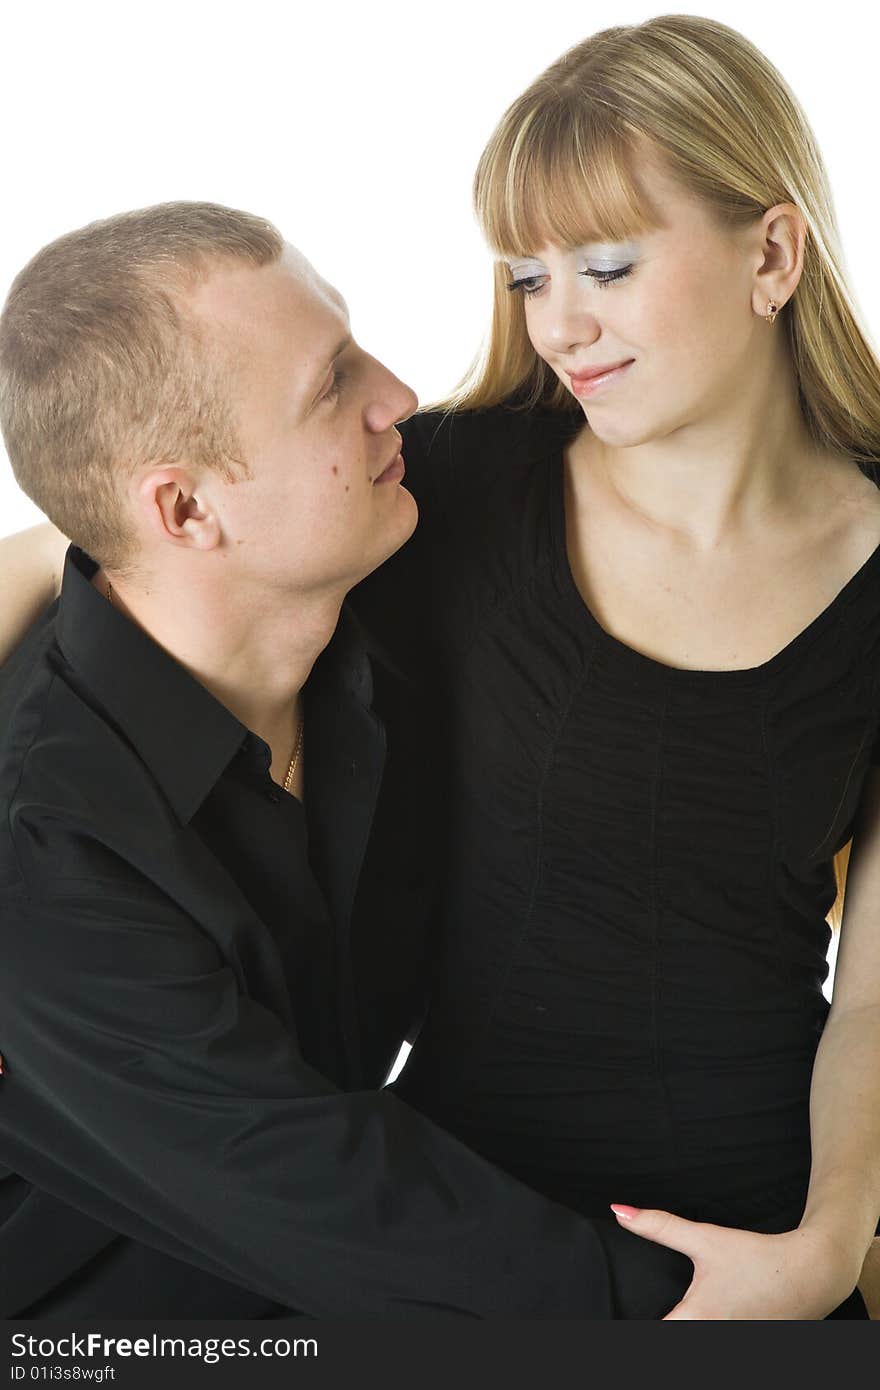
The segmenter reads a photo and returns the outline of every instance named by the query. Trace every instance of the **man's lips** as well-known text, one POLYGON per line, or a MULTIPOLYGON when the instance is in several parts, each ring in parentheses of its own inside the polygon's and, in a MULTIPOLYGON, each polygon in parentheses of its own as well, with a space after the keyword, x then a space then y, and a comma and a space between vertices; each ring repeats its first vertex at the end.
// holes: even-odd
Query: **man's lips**
POLYGON ((382 472, 375 477, 373 485, 386 482, 397 482, 401 481, 405 473, 405 465, 402 452, 398 452, 392 460, 382 472))

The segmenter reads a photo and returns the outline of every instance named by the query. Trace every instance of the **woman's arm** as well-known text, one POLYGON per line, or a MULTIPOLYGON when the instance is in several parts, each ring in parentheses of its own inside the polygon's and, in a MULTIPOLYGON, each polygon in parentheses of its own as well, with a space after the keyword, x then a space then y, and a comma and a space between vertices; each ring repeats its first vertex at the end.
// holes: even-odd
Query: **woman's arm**
POLYGON ((862 1268, 857 1287, 866 1307, 870 1320, 880 1320, 880 1237, 875 1237, 872 1243, 862 1268))
POLYGON ((816 1056, 811 1089, 811 1178, 802 1225, 834 1232, 841 1245, 861 1261, 871 1245, 880 1216, 880 933, 877 916, 880 905, 880 770, 868 771, 864 784, 849 866, 832 1005, 816 1056))
POLYGON ((0 540, 0 663, 5 661, 43 609, 55 598, 60 589, 64 558, 69 542, 52 524, 44 523, 0 540))

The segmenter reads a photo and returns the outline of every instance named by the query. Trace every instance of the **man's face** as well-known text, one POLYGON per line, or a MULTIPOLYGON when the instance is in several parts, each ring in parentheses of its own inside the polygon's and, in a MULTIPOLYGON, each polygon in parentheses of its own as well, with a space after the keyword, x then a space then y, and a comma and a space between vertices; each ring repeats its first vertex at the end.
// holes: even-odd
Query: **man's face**
POLYGON ((394 425, 414 412, 418 404, 416 394, 352 340, 345 302, 290 245, 276 264, 258 268, 234 264, 221 266, 195 289, 189 303, 226 354, 231 353, 234 420, 250 478, 227 484, 217 475, 203 480, 203 493, 220 520, 232 578, 269 592, 345 592, 397 550, 410 536, 418 519, 415 501, 401 485, 400 436, 394 425))

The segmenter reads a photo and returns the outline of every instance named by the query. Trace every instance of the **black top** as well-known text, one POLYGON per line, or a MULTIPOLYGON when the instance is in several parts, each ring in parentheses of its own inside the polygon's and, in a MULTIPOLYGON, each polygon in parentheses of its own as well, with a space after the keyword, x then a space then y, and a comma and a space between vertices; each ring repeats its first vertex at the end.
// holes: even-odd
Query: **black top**
POLYGON ((826 917, 835 897, 832 855, 849 839, 878 726, 880 663, 880 547, 817 618, 769 661, 748 670, 707 671, 670 668, 604 632, 577 590, 566 555, 562 446, 584 419, 498 409, 443 417, 427 413, 404 425, 405 482, 420 504, 420 524, 411 542, 353 595, 361 614, 378 623, 396 656, 421 670, 436 694, 436 737, 448 770, 450 821, 439 935, 443 942, 432 1006, 396 1091, 511 1172, 583 1213, 602 1214, 612 1201, 671 1210, 688 1218, 770 1230, 798 1223, 811 1165, 808 1102, 813 1059, 829 1006, 822 992, 830 933, 826 917))
POLYGON ((271 782, 269 750, 145 633, 107 603, 89 581, 95 564, 71 547, 60 596, 3 671, 0 681, 0 1051, 0 1316, 253 1317, 295 1310, 309 1315, 447 1313, 463 1315, 608 1316, 610 1307, 604 1254, 592 1227, 493 1168, 380 1086, 420 1001, 427 882, 420 866, 430 832, 412 792, 423 777, 405 716, 413 696, 379 660, 368 661, 358 623, 347 610, 305 686, 306 806, 271 782), (387 742, 373 699, 395 730, 387 742))

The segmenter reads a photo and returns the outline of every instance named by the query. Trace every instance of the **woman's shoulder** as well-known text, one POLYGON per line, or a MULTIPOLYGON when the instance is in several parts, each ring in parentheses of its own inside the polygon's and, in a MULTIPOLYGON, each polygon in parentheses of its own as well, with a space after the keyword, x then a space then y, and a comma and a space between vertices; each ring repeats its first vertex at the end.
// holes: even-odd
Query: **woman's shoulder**
POLYGON ((428 408, 419 411, 402 425, 405 436, 410 434, 419 447, 430 453, 457 448, 470 448, 514 441, 524 437, 531 429, 537 413, 504 403, 493 406, 478 408, 428 408))
POLYGON ((452 494, 484 490, 500 472, 508 479, 570 438, 583 423, 583 417, 541 407, 529 409, 503 403, 478 409, 430 409, 419 412, 401 425, 404 457, 410 486, 417 497, 441 503, 452 494))

